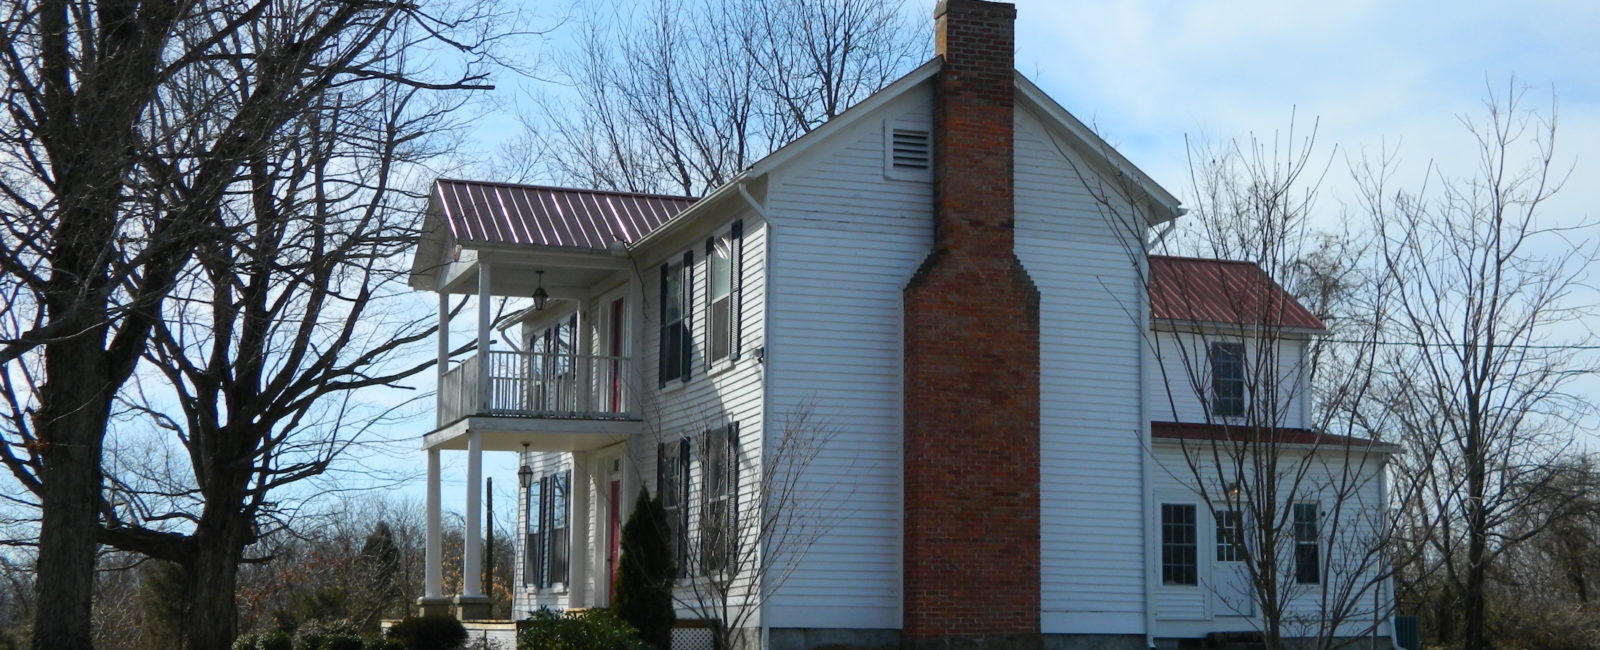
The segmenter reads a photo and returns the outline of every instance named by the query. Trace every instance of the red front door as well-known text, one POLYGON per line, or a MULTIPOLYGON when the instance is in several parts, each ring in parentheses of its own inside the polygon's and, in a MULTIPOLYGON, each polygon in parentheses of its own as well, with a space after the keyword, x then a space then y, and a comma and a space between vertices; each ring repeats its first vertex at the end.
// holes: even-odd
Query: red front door
POLYGON ((610 593, 616 583, 616 575, 620 553, 620 543, 621 521, 620 501, 621 483, 617 480, 611 480, 609 485, 608 534, 607 573, 609 582, 607 592, 610 593))

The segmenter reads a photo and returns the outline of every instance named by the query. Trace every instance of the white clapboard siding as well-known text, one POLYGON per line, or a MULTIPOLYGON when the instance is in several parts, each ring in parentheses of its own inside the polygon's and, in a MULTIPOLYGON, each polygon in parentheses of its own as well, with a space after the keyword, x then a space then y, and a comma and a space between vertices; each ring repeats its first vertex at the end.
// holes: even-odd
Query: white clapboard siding
MULTIPOLYGON (((1213 592, 1218 574, 1214 569, 1216 535, 1206 506, 1193 487, 1197 482, 1216 483, 1217 473, 1210 460, 1210 443, 1189 441, 1187 449, 1175 441, 1159 441, 1153 447, 1151 527, 1159 531, 1159 503, 1190 503, 1197 505, 1199 525, 1199 586, 1155 586, 1156 628, 1157 637, 1196 637, 1212 632, 1252 629, 1259 622, 1244 619, 1217 605, 1213 592), (1190 459, 1199 468, 1191 470, 1190 459)), ((1324 553, 1333 553, 1329 585, 1347 587, 1370 579, 1376 569, 1366 553, 1376 542, 1371 518, 1382 512, 1381 456, 1356 453, 1347 457, 1343 448, 1320 449, 1299 489, 1292 493, 1287 477, 1279 482, 1280 498, 1287 501, 1317 501, 1325 517, 1321 530, 1324 553), (1349 494, 1337 520, 1333 518, 1336 493, 1349 494), (1337 481, 1349 481, 1341 491, 1333 487, 1337 481), (1351 471, 1350 478, 1340 478, 1347 466, 1351 471)), ((1316 620, 1324 602, 1319 586, 1293 584, 1293 565, 1286 539, 1282 569, 1286 572, 1279 588, 1291 598, 1286 614, 1286 635, 1299 636, 1315 633, 1306 622, 1316 620)), ((1363 633, 1370 624, 1373 596, 1369 591, 1356 604, 1352 621, 1340 630, 1345 635, 1363 633)), ((1299 466, 1306 452, 1285 448, 1282 463, 1284 475, 1299 466)), ((1379 593, 1379 602, 1388 603, 1391 595, 1386 588, 1379 593)))
POLYGON ((803 409, 834 436, 803 477, 808 510, 825 522, 826 534, 796 559, 796 570, 776 591, 768 606, 768 624, 774 627, 823 628, 899 628, 901 621, 901 423, 902 289, 932 246, 931 183, 884 179, 884 120, 927 129, 931 99, 928 86, 917 87, 833 136, 820 147, 776 173, 770 182, 768 210, 773 223, 769 400, 774 431, 785 417, 803 409))
POLYGON ((1019 111, 1016 126, 1016 251, 1041 293, 1041 454, 1042 616, 1045 633, 1137 634, 1143 632, 1143 498, 1140 480, 1141 432, 1139 393, 1140 335, 1139 304, 1143 299, 1135 242, 1127 242, 1128 227, 1114 224, 1079 176, 1095 173, 1076 153, 1070 161, 1052 141, 1042 124, 1028 111, 1019 111))
MULTIPOLYGON (((1278 366, 1275 426, 1297 428, 1306 426, 1306 399, 1304 357, 1307 342, 1300 338, 1285 338, 1266 342, 1234 336, 1183 332, 1157 331, 1151 333, 1151 368, 1146 377, 1152 420, 1207 423, 1205 402, 1211 394, 1208 349, 1211 342, 1244 343, 1246 350, 1246 359, 1252 364, 1263 358, 1257 351, 1260 345, 1276 345, 1279 351, 1275 359, 1278 366)), ((1247 387, 1253 390, 1255 381, 1247 379, 1247 387)))
MULTIPOLYGON (((633 363, 631 393, 645 422, 646 433, 628 440, 624 458, 622 508, 630 512, 639 486, 656 491, 657 443, 698 436, 736 421, 739 425, 740 508, 753 509, 762 439, 762 367, 753 353, 764 344, 766 227, 757 216, 750 213, 731 213, 704 228, 685 248, 648 251, 641 256, 638 289, 624 295, 630 334, 629 350, 633 363), (724 231, 735 218, 742 219, 744 232, 740 269, 742 276, 739 310, 741 315, 740 359, 711 373, 705 364, 706 290, 705 238, 724 231), (694 249, 693 368, 689 382, 674 381, 664 388, 658 386, 659 294, 659 263, 668 259, 677 260, 686 249, 694 249)), ((592 477, 588 484, 574 486, 587 492, 588 512, 573 512, 574 523, 581 517, 587 525, 574 528, 573 577, 584 581, 582 603, 571 600, 572 590, 522 588, 523 554, 519 533, 516 611, 520 613, 542 606, 560 609, 593 605, 606 590, 602 584, 604 521, 600 510, 606 497, 599 489, 600 479, 592 477), (587 561, 587 576, 576 570, 579 561, 587 561)), ((574 454, 532 454, 536 474, 572 468, 574 454)), ((609 308, 609 301, 595 302, 590 313, 580 315, 580 323, 599 323, 598 311, 609 308)), ((700 476, 697 458, 691 470, 689 502, 698 498, 700 476)), ((693 544, 699 514, 691 510, 690 535, 693 544)), ((603 345, 596 332, 586 330, 592 345, 603 345)), ((517 531, 525 530, 520 507, 517 531)), ((693 616, 687 608, 680 608, 680 616, 693 616)), ((591 455, 579 453, 576 460, 583 462, 591 455)), ((750 618, 750 625, 759 625, 759 618, 750 618)), ((607 286, 605 297, 616 297, 607 286)), ((754 523, 753 513, 742 523, 754 523)))
MULTIPOLYGON (((753 352, 764 345, 766 225, 751 211, 738 211, 716 220, 679 248, 647 251, 640 259, 644 305, 637 340, 642 343, 637 368, 647 433, 630 442, 630 454, 639 483, 656 492, 657 443, 675 441, 687 436, 693 440, 688 502, 691 506, 688 530, 691 554, 698 539, 699 512, 697 506, 701 488, 701 437, 709 430, 720 430, 731 422, 739 423, 739 500, 741 511, 756 508, 755 489, 763 436, 762 391, 764 369, 753 352), (724 232, 733 219, 741 219, 744 233, 740 269, 742 276, 739 310, 742 316, 739 346, 740 358, 727 367, 708 368, 705 359, 707 352, 707 272, 705 244, 707 237, 724 232), (694 251, 691 376, 687 382, 676 380, 659 387, 660 263, 681 260, 685 250, 694 251)), ((692 592, 680 581, 679 600, 693 600, 692 592)), ((697 617, 692 609, 680 603, 679 616, 697 617)), ((741 517, 741 526, 755 523, 755 514, 741 517)), ((740 579, 740 585, 748 589, 749 575, 740 579)), ((747 623, 758 626, 760 617, 751 617, 747 623)))

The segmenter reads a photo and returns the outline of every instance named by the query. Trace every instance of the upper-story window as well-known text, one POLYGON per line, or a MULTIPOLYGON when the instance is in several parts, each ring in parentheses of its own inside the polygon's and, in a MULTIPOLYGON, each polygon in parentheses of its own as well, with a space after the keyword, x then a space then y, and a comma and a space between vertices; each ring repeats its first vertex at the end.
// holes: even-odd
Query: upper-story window
POLYGON ((685 252, 681 261, 665 263, 661 266, 660 295, 661 312, 658 365, 659 385, 664 386, 670 381, 690 378, 690 353, 692 349, 691 322, 693 251, 685 252))
POLYGON ((711 363, 739 358, 740 271, 742 252, 742 223, 735 221, 725 233, 706 240, 706 254, 709 267, 707 271, 707 361, 711 363))
POLYGON ((1213 417, 1240 417, 1246 414, 1245 352, 1243 343, 1211 343, 1209 349, 1212 395, 1211 410, 1213 417))

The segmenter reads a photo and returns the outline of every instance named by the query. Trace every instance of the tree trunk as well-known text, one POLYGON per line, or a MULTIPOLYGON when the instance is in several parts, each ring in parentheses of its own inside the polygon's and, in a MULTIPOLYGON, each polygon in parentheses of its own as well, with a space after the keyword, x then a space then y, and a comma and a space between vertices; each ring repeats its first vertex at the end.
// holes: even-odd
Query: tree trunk
POLYGON ((237 634, 237 613, 236 596, 239 549, 229 544, 197 540, 196 553, 188 570, 188 588, 183 635, 185 641, 183 647, 192 650, 202 650, 231 647, 237 634))
POLYGON ((92 648, 91 627, 101 480, 100 455, 110 407, 102 363, 104 329, 53 344, 45 351, 47 382, 40 390, 41 409, 37 421, 41 457, 40 484, 41 519, 36 589, 38 598, 31 643, 34 650, 87 650, 92 648))

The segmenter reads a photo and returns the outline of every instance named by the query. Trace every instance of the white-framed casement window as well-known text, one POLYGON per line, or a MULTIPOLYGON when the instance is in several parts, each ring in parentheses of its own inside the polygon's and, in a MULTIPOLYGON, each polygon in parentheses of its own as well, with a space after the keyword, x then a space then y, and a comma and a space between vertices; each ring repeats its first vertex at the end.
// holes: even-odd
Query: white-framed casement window
POLYGON ((1208 352, 1209 364, 1211 372, 1211 412, 1213 416, 1227 418, 1244 416, 1246 412, 1245 349, 1243 343, 1226 343, 1214 342, 1209 345, 1208 352))
POLYGON ((1193 586, 1199 584, 1199 531, 1196 505, 1180 503, 1161 503, 1160 507, 1161 525, 1161 572, 1163 585, 1193 586))
POLYGON ((688 559, 688 545, 687 541, 688 519, 689 472, 691 443, 687 437, 674 442, 658 445, 657 493, 660 497, 668 522, 669 542, 674 550, 675 564, 680 570, 680 577, 688 559))
POLYGON ((741 282, 743 222, 735 220, 725 232, 706 240, 707 271, 706 276, 706 362, 712 365, 738 359, 740 352, 740 306, 742 302, 741 282))
POLYGON ((1320 511, 1319 504, 1315 502, 1292 503, 1292 521, 1294 537, 1294 561, 1296 581, 1299 584, 1321 584, 1320 511))
POLYGON ((693 251, 686 251, 681 260, 663 263, 660 268, 660 327, 658 357, 658 382, 660 387, 666 387, 670 381, 681 380, 687 381, 691 376, 690 362, 693 343, 691 334, 692 318, 692 297, 693 251))
POLYGON ((703 510, 700 517, 701 569, 707 574, 727 570, 735 552, 737 528, 738 450, 738 425, 734 422, 723 429, 707 432, 701 473, 703 510))

